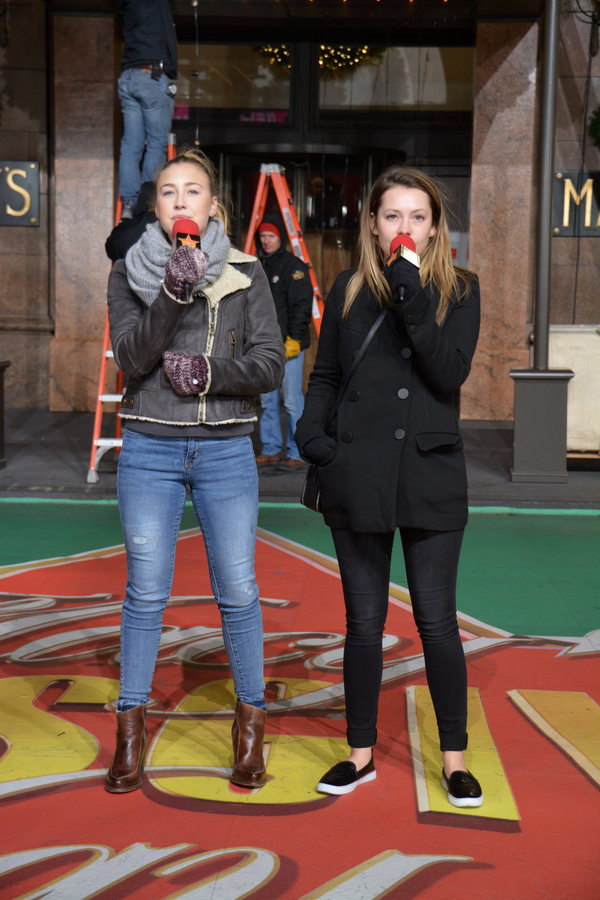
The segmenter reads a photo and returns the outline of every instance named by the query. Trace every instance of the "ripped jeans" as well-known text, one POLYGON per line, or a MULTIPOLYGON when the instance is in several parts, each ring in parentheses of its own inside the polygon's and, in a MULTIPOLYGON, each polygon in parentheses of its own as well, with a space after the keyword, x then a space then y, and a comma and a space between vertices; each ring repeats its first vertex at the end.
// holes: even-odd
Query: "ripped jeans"
MULTIPOLYGON (((161 636, 163 615, 172 587, 177 540, 186 498, 186 486, 190 484, 192 501, 204 540, 212 588, 221 616, 223 638, 238 699, 253 706, 264 707, 262 618, 254 572, 254 558, 258 509, 258 482, 256 465, 250 437, 214 438, 159 437, 128 430, 125 435, 119 460, 117 480, 119 508, 127 558, 128 576, 121 623, 121 683, 119 711, 148 702, 161 636)), ((194 617, 189 626, 201 624, 202 607, 190 612, 194 617)))

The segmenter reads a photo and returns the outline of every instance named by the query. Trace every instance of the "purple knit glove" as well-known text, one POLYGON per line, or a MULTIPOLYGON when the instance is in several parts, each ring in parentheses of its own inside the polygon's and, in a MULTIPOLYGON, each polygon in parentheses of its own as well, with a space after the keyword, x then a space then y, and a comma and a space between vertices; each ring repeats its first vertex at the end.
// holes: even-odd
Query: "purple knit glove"
POLYGON ((184 396, 204 393, 208 380, 208 364, 203 354, 192 356, 184 353, 173 351, 166 351, 163 355, 163 368, 171 384, 177 393, 184 396))
POLYGON ((196 248, 186 246, 178 248, 174 254, 167 261, 165 269, 164 285, 169 294, 176 297, 179 302, 186 302, 186 294, 184 284, 194 285, 203 279, 209 266, 209 257, 205 252, 196 248))

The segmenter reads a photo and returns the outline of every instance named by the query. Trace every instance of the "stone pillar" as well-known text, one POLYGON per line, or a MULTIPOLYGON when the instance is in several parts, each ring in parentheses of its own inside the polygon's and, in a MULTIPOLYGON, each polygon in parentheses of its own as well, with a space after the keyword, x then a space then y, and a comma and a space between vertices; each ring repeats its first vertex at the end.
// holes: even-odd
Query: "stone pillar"
POLYGON ((12 362, 6 372, 5 403, 7 408, 47 407, 49 394, 48 383, 49 349, 53 324, 49 310, 48 245, 48 165, 46 108, 47 102, 46 55, 46 10, 42 0, 23 0, 0 4, 3 8, 0 19, 0 160, 39 163, 40 180, 39 221, 38 227, 0 226, 0 358, 12 362))
POLYGON ((92 410, 95 406, 106 311, 106 294, 110 263, 103 248, 113 225, 114 177, 114 126, 115 90, 113 17, 56 14, 53 21, 54 83, 54 277, 53 281, 55 332, 50 359, 50 409, 54 411, 92 410))
POLYGON ((535 245, 535 182, 538 150, 536 127, 537 122, 536 83, 538 39, 538 23, 482 23, 477 26, 472 175, 471 184, 470 267, 479 275, 482 299, 482 327, 471 375, 461 392, 461 415, 463 419, 508 420, 513 418, 514 385, 508 374, 511 368, 529 364, 527 323, 532 321, 535 245))

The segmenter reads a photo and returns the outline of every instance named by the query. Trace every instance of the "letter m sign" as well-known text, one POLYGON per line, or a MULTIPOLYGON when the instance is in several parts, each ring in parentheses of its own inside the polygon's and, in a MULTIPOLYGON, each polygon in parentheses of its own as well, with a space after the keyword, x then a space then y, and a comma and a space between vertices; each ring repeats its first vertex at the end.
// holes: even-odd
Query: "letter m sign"
POLYGON ((600 172, 562 171, 555 172, 553 198, 553 236, 600 237, 600 172))

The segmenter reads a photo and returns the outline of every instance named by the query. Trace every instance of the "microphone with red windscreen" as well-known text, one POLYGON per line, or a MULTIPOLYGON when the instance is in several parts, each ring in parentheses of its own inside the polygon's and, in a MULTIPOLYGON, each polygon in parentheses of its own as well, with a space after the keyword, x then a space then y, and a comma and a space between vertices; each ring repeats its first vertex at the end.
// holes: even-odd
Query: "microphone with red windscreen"
POLYGON ((411 237, 403 234, 398 234, 392 241, 390 247, 390 255, 385 266, 391 266, 401 255, 418 268, 420 267, 420 258, 416 252, 416 245, 411 237))
POLYGON ((199 227, 196 222, 188 218, 180 218, 175 221, 172 229, 173 245, 173 252, 184 246, 190 246, 200 249, 200 240, 199 227))
MULTIPOLYGON (((172 236, 173 240, 172 247, 172 254, 182 247, 189 247, 201 249, 199 227, 194 220, 187 218, 180 218, 175 221, 172 230, 172 236)), ((190 282, 185 281, 183 284, 187 303, 190 303, 190 297, 193 286, 190 282)))

